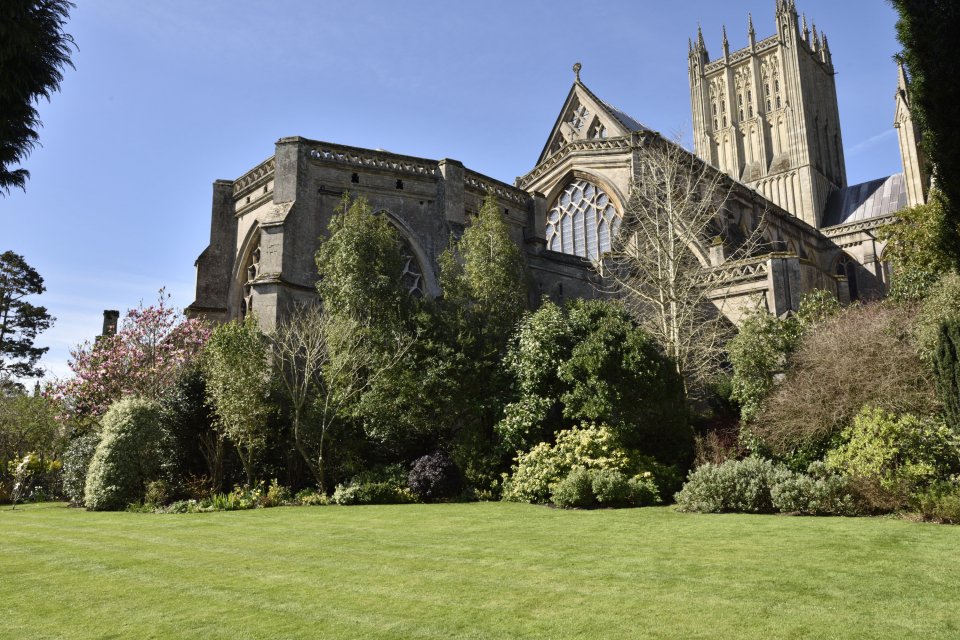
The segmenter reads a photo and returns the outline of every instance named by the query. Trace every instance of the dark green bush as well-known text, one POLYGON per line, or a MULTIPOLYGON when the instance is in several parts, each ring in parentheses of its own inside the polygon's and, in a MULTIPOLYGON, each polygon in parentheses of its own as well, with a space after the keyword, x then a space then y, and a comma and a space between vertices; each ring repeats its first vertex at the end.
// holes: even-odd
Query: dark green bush
MULTIPOLYGON (((631 503, 631 488, 628 478, 618 470, 611 469, 595 470, 592 474, 592 492, 598 505, 602 506, 617 507, 626 506, 631 503)), ((556 494, 553 500, 556 504, 556 494)))
POLYGON ((564 508, 587 508, 596 505, 596 498, 593 492, 593 473, 589 469, 580 468, 572 470, 563 480, 553 486, 552 501, 556 506, 564 508))
POLYGON ((955 433, 960 434, 960 320, 952 319, 943 323, 940 327, 933 359, 936 382, 937 394, 943 406, 943 413, 947 424, 955 433))
POLYGON ((160 412, 157 404, 147 400, 135 398, 126 398, 114 403, 102 419, 102 438, 91 460, 87 476, 84 495, 85 506, 91 510, 122 510, 132 503, 139 503, 143 500, 146 483, 159 475, 160 457, 158 451, 160 437, 159 420, 160 412))

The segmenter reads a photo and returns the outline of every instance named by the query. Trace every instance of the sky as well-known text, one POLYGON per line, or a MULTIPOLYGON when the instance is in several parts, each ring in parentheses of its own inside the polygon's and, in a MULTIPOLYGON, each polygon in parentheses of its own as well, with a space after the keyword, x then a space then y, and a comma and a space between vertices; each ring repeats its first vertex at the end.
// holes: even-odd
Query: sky
MULTIPOLYGON (((509 183, 532 169, 573 81, 572 64, 582 62, 581 79, 595 94, 651 128, 690 140, 691 125, 686 44, 701 24, 711 58, 720 57, 722 25, 726 24, 731 51, 747 45, 747 13, 752 13, 758 40, 775 33, 775 0, 716 0, 648 1, 487 0, 470 2, 442 0, 271 0, 150 0, 78 0, 66 28, 78 45, 59 93, 39 104, 41 144, 22 165, 31 172, 26 191, 0 195, 0 250, 18 252, 44 277, 47 291, 31 301, 47 306, 57 323, 36 341, 50 350, 42 361, 51 376, 68 376, 69 349, 101 332, 103 309, 125 310, 155 301, 162 286, 180 309, 193 302, 196 258, 208 243, 213 180, 236 178, 271 155, 276 139, 292 135, 434 159, 454 158, 472 169, 509 183)), ((901 171, 893 118, 896 83, 894 12, 884 0, 797 0, 799 9, 828 36, 834 62, 848 181, 853 184, 901 171)))

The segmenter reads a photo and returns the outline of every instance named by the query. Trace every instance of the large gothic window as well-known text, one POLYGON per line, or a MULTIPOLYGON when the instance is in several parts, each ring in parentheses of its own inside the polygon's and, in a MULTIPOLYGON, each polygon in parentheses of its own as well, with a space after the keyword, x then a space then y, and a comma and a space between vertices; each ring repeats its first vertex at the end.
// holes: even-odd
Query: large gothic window
POLYGON ((549 250, 585 257, 595 261, 604 252, 609 251, 612 239, 619 228, 620 219, 608 195, 595 185, 585 180, 577 179, 570 183, 561 193, 547 215, 547 246, 549 250))

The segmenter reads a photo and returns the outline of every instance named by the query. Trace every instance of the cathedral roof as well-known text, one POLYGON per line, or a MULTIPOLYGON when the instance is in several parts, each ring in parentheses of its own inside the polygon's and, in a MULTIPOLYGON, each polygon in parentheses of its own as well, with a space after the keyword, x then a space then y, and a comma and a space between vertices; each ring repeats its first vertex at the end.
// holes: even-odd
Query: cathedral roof
POLYGON ((890 176, 847 187, 833 193, 828 199, 823 216, 822 227, 841 225, 891 215, 906 207, 907 201, 906 184, 902 172, 890 176))

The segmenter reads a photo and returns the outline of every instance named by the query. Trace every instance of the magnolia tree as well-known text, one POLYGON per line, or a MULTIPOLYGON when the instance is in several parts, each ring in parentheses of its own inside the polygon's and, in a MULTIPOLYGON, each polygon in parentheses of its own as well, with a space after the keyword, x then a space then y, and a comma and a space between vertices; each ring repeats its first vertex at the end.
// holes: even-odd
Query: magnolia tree
POLYGON ((157 400, 169 389, 184 368, 195 363, 210 335, 210 329, 201 321, 187 318, 178 310, 169 305, 170 295, 161 288, 156 304, 129 310, 116 335, 99 337, 96 342, 86 342, 71 352, 70 367, 75 376, 59 385, 57 393, 66 408, 75 416, 97 419, 106 411, 110 404, 124 396, 135 396, 157 400))

